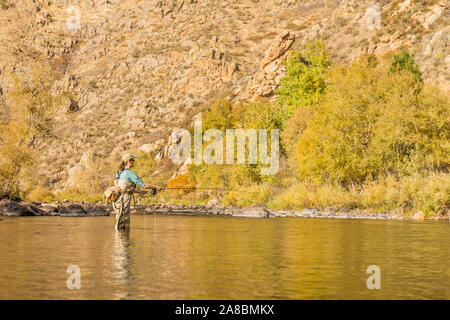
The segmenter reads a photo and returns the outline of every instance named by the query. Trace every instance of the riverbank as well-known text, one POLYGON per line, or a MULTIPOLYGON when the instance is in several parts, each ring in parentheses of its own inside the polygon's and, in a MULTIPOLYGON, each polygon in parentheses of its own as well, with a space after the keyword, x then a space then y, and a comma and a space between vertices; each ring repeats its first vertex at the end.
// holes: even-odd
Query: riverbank
MULTIPOLYGON (((386 212, 377 213, 355 209, 351 210, 339 209, 332 207, 322 210, 311 208, 304 209, 300 211, 282 210, 270 210, 263 206, 253 206, 242 208, 229 206, 225 207, 221 206, 214 202, 206 205, 197 205, 191 204, 185 205, 169 203, 163 203, 143 205, 133 205, 130 213, 138 215, 152 214, 163 215, 189 215, 194 216, 219 215, 237 217, 260 218, 294 217, 303 218, 357 219, 387 220, 436 220, 449 221, 449 214, 429 217, 420 212, 410 216, 386 212)), ((0 203, 0 216, 11 216, 15 217, 24 216, 45 216, 78 217, 109 216, 112 212, 112 208, 111 204, 99 203, 94 204, 90 203, 57 202, 51 203, 23 202, 17 202, 3 199, 0 203)))

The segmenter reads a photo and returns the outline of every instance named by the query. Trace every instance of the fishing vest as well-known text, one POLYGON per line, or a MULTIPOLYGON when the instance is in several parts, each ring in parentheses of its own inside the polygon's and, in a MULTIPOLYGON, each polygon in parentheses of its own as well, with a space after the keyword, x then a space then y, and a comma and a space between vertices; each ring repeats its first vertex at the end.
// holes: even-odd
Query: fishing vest
POLYGON ((114 180, 114 185, 119 187, 120 188, 122 193, 127 193, 132 194, 135 189, 136 189, 136 185, 135 183, 131 181, 125 180, 120 179, 120 174, 124 171, 119 171, 117 177, 118 175, 118 178, 114 180))

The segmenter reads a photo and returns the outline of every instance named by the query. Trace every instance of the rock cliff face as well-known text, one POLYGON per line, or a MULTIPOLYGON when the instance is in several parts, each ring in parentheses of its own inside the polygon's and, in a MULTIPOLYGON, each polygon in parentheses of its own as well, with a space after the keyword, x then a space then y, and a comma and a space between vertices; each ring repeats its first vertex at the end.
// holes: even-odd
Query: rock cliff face
POLYGON ((364 53, 384 54, 403 47, 415 52, 427 81, 434 81, 448 91, 450 85, 448 47, 449 20, 448 5, 446 1, 380 1, 374 6, 373 1, 297 0, 141 0, 0 0, 0 101, 2 118, 7 114, 11 84, 7 75, 11 73, 25 76, 35 65, 42 65, 59 76, 52 89, 56 93, 65 93, 65 103, 61 105, 55 138, 40 143, 41 157, 39 170, 46 182, 56 188, 64 187, 70 176, 86 167, 80 161, 86 152, 91 152, 107 161, 116 161, 123 151, 140 149, 164 157, 172 129, 184 127, 212 100, 222 97, 238 100, 254 99, 260 96, 276 98, 273 93, 285 71, 281 63, 291 48, 300 49, 315 39, 323 40, 334 61, 347 63, 364 53))
POLYGON ((289 49, 295 41, 295 35, 289 32, 288 32, 278 37, 271 45, 266 52, 258 71, 249 81, 245 92, 242 96, 242 100, 253 100, 258 97, 269 97, 274 95, 274 90, 278 87, 280 80, 285 74, 285 69, 281 64, 284 59, 285 61, 289 49))

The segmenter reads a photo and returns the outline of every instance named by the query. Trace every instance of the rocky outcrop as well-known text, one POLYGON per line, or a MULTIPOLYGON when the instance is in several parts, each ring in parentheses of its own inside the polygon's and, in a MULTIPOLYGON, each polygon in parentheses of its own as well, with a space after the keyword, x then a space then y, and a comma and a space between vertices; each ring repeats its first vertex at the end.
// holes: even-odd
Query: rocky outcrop
POLYGON ((146 123, 145 118, 150 114, 152 110, 152 106, 142 98, 135 101, 132 107, 128 108, 125 118, 124 116, 124 121, 132 130, 141 129, 145 127, 146 123))
POLYGON ((285 74, 285 69, 281 63, 286 57, 289 49, 295 40, 295 35, 290 32, 286 32, 277 38, 268 49, 262 62, 258 73, 250 79, 246 92, 243 96, 243 99, 248 99, 253 100, 258 97, 264 97, 271 96, 279 85, 281 77, 285 74))
POLYGON ((83 203, 79 204, 69 203, 40 203, 20 202, 16 202, 9 200, 2 200, 0 203, 0 215, 17 217, 24 216, 50 216, 73 217, 103 216, 109 216, 110 208, 102 204, 89 204, 83 203))
POLYGON ((0 211, 1 215, 6 216, 39 216, 45 214, 45 212, 36 206, 31 203, 25 202, 18 203, 10 200, 2 200, 0 203, 0 211))
POLYGON ((447 5, 447 3, 443 1, 432 6, 429 11, 423 11, 421 10, 412 15, 412 18, 417 20, 422 24, 425 29, 430 29, 430 26, 439 18, 440 18, 445 9, 447 5))

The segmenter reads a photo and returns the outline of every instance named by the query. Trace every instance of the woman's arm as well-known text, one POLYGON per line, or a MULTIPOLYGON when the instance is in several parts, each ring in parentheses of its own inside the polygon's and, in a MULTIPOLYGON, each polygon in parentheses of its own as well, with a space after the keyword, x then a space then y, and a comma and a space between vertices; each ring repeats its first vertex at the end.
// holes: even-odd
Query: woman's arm
POLYGON ((157 185, 145 184, 144 188, 147 189, 153 189, 160 190, 163 188, 157 185))
MULTIPOLYGON (((155 185, 145 184, 144 188, 146 189, 150 189, 161 190, 162 188, 162 187, 155 185)), ((132 192, 139 194, 146 194, 149 192, 145 190, 140 190, 136 189, 132 192)))
POLYGON ((140 187, 146 189, 152 189, 161 190, 162 188, 162 187, 155 185, 147 184, 142 181, 137 175, 137 174, 130 170, 128 170, 126 171, 127 175, 127 178, 133 182, 140 187))

